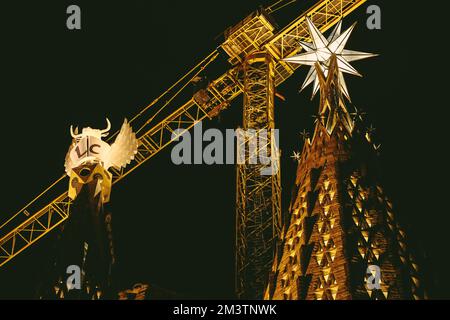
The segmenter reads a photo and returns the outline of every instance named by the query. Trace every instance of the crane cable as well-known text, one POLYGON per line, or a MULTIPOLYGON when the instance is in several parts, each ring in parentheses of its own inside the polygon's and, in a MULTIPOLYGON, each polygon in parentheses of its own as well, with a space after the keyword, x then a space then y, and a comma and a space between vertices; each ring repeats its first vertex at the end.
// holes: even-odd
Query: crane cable
MULTIPOLYGON (((192 68, 175 83, 170 87, 132 118, 129 122, 131 124, 157 103, 196 70, 199 69, 170 99, 168 99, 160 109, 135 132, 138 133, 146 126, 153 121, 155 117, 163 111, 187 86, 194 79, 210 64, 220 55, 216 47, 206 58, 205 58, 195 66, 192 68)), ((120 131, 116 131, 113 135, 108 138, 107 141, 112 140, 120 131)))
POLYGON ((296 2, 298 0, 292 0, 288 2, 283 4, 283 2, 286 0, 280 0, 278 1, 266 8, 267 13, 271 14, 276 12, 291 4, 296 2), (277 6, 278 4, 278 8, 277 6))
MULTIPOLYGON (((163 96, 179 83, 185 79, 197 69, 199 70, 178 90, 171 98, 167 100, 161 108, 149 119, 136 131, 137 134, 145 128, 149 124, 153 121, 156 116, 160 113, 180 94, 200 73, 204 71, 206 67, 210 64, 220 55, 216 48, 214 51, 193 68, 187 73, 175 84, 164 93, 160 96, 163 96)), ((130 123, 148 109, 150 107, 147 107, 143 110, 130 121, 130 123)), ((156 99, 159 100, 160 98, 156 99)))

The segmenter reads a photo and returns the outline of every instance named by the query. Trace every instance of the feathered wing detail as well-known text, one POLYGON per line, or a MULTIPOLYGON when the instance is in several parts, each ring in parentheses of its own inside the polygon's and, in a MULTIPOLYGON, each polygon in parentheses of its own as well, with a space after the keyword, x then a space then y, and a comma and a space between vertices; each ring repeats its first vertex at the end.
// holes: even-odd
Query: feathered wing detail
POLYGON ((115 141, 112 145, 109 153, 104 162, 105 169, 112 167, 119 169, 126 166, 128 164, 134 159, 134 157, 138 150, 139 142, 136 137, 136 135, 133 131, 127 120, 125 119, 120 131, 115 141))
POLYGON ((70 177, 72 169, 74 164, 72 160, 71 159, 70 155, 75 145, 75 143, 72 143, 70 146, 65 158, 65 163, 64 165, 66 174, 70 177))

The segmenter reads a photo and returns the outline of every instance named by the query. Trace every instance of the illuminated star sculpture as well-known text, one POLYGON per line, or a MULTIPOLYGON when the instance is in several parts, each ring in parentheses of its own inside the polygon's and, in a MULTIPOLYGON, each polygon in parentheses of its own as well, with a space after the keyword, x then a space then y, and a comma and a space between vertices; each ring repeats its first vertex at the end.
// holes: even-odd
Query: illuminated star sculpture
POLYGON ((282 60, 292 63, 312 66, 302 86, 301 91, 309 85, 314 82, 312 99, 315 96, 320 86, 315 64, 318 63, 327 78, 331 55, 336 55, 339 71, 339 78, 342 92, 350 101, 350 96, 342 73, 353 74, 351 75, 362 76, 355 68, 351 66, 349 62, 361 60, 376 56, 376 54, 348 50, 344 49, 347 42, 356 24, 354 24, 348 29, 341 34, 342 21, 340 21, 327 39, 323 35, 308 17, 307 22, 310 35, 313 42, 309 43, 301 41, 300 45, 306 52, 282 60))
POLYGON ((368 114, 367 113, 359 109, 355 106, 354 107, 354 112, 350 114, 353 118, 353 121, 358 121, 362 122, 364 121, 364 117, 368 114))
POLYGON ((314 120, 314 124, 316 124, 318 122, 322 122, 325 118, 325 116, 324 115, 319 113, 319 114, 312 115, 312 118, 316 119, 314 120))
POLYGON ((296 152, 294 151, 292 156, 291 157, 292 159, 298 162, 301 160, 301 154, 300 152, 296 152))
POLYGON ((304 141, 305 140, 306 140, 310 138, 310 136, 309 132, 308 132, 305 130, 303 130, 300 134, 304 141))
POLYGON ((376 129, 371 123, 370 127, 369 127, 366 129, 367 133, 371 134, 377 131, 376 130, 376 129))

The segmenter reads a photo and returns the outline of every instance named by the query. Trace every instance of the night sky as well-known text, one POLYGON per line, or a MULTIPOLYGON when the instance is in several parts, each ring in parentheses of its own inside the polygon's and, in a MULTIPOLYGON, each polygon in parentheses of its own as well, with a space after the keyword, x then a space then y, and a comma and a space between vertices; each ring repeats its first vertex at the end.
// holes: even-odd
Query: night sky
MULTIPOLYGON (((116 1, 75 1, 22 1, 8 2, 1 5, 1 63, 2 91, 0 98, 2 114, 2 189, 0 207, 0 222, 4 221, 63 174, 64 157, 71 140, 69 129, 70 124, 103 128, 107 116, 117 131, 125 117, 131 118, 222 42, 222 31, 238 22, 258 7, 273 2, 261 0, 193 1, 150 1, 138 0, 116 1), (66 9, 69 4, 78 4, 82 11, 82 31, 69 31, 66 27, 66 9)), ((448 181, 446 152, 442 151, 447 144, 446 107, 443 102, 444 84, 435 78, 435 73, 442 72, 443 51, 430 61, 428 44, 436 45, 437 37, 424 27, 425 22, 432 21, 432 28, 441 29, 434 18, 415 12, 410 1, 370 1, 345 19, 344 28, 358 20, 358 25, 348 44, 348 49, 379 53, 380 57, 352 64, 363 74, 364 78, 346 77, 354 105, 364 110, 375 127, 377 140, 382 144, 381 160, 384 184, 395 205, 397 215, 420 252, 425 255, 432 298, 450 298, 448 231, 450 220, 446 204, 448 181), (379 4, 382 9, 382 30, 371 31, 366 28, 366 9, 369 4, 379 4)), ((127 288, 138 282, 147 282, 190 298, 233 298, 234 288, 235 166, 176 166, 171 163, 170 146, 113 188, 112 199, 114 235, 119 264, 116 279, 117 287, 127 288)), ((308 69, 302 68, 278 89, 287 101, 276 100, 276 122, 281 134, 283 194, 283 211, 287 210, 295 177, 295 164, 290 157, 293 151, 300 151, 303 143, 299 133, 304 129, 313 130, 313 115, 318 107, 318 98, 310 102, 311 87, 299 94, 298 90, 308 69)), ((0 298, 31 298, 45 266, 51 258, 54 237, 48 236, 0 269, 0 298)), ((242 96, 217 118, 204 123, 203 128, 236 128, 242 121, 242 96)), ((316 1, 300 1, 273 15, 282 28, 316 1)), ((226 55, 222 54, 218 62, 205 75, 211 80, 227 70, 226 55)), ((187 96, 194 90, 187 88, 187 96)))

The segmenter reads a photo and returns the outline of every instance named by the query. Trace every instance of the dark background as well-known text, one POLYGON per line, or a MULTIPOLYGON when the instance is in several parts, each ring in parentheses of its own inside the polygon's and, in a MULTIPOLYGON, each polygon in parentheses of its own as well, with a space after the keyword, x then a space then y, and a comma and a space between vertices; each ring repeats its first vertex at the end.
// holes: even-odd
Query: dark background
MULTIPOLYGON (((0 222, 7 219, 63 173, 64 157, 71 139, 68 129, 71 124, 104 128, 106 115, 112 121, 114 130, 119 129, 124 117, 130 118, 167 88, 218 45, 223 38, 216 36, 258 7, 272 2, 261 0, 194 1, 75 1, 22 1, 2 3, 0 11, 1 49, 1 68, 2 154, 0 166, 3 170, 0 209, 0 222), (69 4, 78 4, 82 10, 82 31, 66 30, 66 9, 69 4)), ((442 30, 437 17, 418 11, 410 1, 369 1, 344 20, 344 28, 354 21, 360 22, 348 44, 349 49, 380 53, 379 58, 353 63, 365 78, 346 77, 354 104, 366 111, 377 130, 376 136, 382 144, 381 159, 385 184, 396 206, 398 216, 419 249, 425 254, 433 298, 450 298, 448 237, 450 219, 447 207, 447 130, 444 80, 440 80, 448 60, 436 31, 442 30), (371 31, 366 28, 366 9, 369 4, 379 4, 382 9, 382 31, 371 31)), ((139 281, 151 283, 187 297, 200 298, 232 298, 234 283, 234 222, 235 166, 176 166, 171 163, 169 147, 113 188, 114 232, 120 264, 116 279, 119 287, 128 287, 139 281)), ((277 90, 287 98, 286 103, 278 100, 276 108, 277 124, 281 131, 283 200, 286 211, 296 166, 289 157, 293 150, 301 150, 300 130, 312 128, 312 117, 318 106, 318 100, 309 101, 311 88, 298 95, 298 89, 306 74, 307 68, 302 68, 277 90)), ((0 269, 0 298, 31 298, 44 267, 51 257, 52 237, 47 237, 0 269)), ((241 123, 241 97, 215 120, 204 123, 204 127, 234 128, 241 123)), ((273 16, 281 27, 316 1, 298 1, 273 16)), ((221 63, 211 69, 210 79, 228 70, 224 54, 221 63)))

